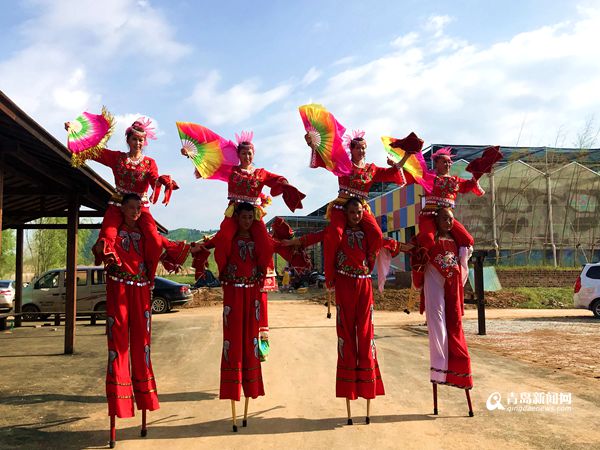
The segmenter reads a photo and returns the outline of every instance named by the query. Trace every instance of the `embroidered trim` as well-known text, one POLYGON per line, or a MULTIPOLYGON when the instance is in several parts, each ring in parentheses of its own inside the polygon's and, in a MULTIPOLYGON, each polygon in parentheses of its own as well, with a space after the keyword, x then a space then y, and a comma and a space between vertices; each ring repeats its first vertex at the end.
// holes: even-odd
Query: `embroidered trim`
POLYGON ((434 368, 435 367, 430 367, 430 370, 435 372, 448 374, 461 377, 470 377, 473 375, 469 373, 467 374, 454 372, 452 371, 434 368))
POLYGON ((356 383, 372 383, 378 380, 382 380, 381 376, 377 376, 377 377, 367 380, 363 380, 355 379, 357 380, 344 378, 338 377, 336 377, 336 379, 343 382, 356 383))
POLYGON ((122 396, 111 393, 108 393, 107 396, 107 398, 122 399, 132 399, 135 397, 133 396, 122 396))
POLYGON ((121 383, 113 381, 106 381, 106 384, 120 386, 130 386, 133 384, 129 383, 121 383))
POLYGON ((340 186, 339 190, 339 194, 346 194, 351 196, 352 197, 356 197, 361 199, 364 200, 368 199, 368 192, 367 192, 357 189, 352 188, 348 186, 340 186))
POLYGON ((151 377, 146 379, 138 380, 137 379, 133 379, 133 382, 138 383, 142 382, 146 382, 154 380, 156 378, 153 376, 151 377))
POLYGON ((245 196, 230 192, 229 194, 228 192, 228 200, 240 203, 243 202, 251 203, 255 206, 261 205, 261 201, 259 197, 257 197, 245 196))
POLYGON ((425 205, 432 205, 439 206, 455 208, 455 202, 454 200, 442 197, 434 196, 427 196, 425 199, 425 205))
POLYGON ((369 274, 358 274, 352 273, 345 271, 341 270, 337 270, 337 273, 343 275, 353 278, 357 278, 362 279, 371 278, 371 275, 369 274))
POLYGON ((467 390, 471 390, 472 388, 472 386, 463 386, 448 382, 442 382, 435 380, 430 380, 432 384, 433 383, 441 385, 447 385, 449 386, 467 390))
POLYGON ((107 276, 114 281, 122 283, 128 285, 134 285, 138 287, 142 287, 146 286, 150 284, 148 281, 142 282, 136 282, 128 280, 127 280, 110 275, 107 276))
POLYGON ((156 389, 152 389, 145 391, 134 389, 134 392, 140 394, 149 394, 157 391, 156 389))
POLYGON ((255 286, 257 284, 253 283, 236 283, 229 281, 222 281, 222 284, 226 286, 230 286, 242 288, 250 288, 255 286))

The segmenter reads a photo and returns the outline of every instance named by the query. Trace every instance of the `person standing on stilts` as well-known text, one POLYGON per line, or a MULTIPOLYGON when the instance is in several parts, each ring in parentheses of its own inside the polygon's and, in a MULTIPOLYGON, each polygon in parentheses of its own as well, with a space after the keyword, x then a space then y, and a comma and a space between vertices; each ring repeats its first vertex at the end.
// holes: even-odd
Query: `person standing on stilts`
POLYGON ((106 308, 107 320, 108 362, 106 376, 106 392, 108 403, 108 411, 111 421, 110 445, 112 449, 116 443, 115 417, 124 418, 134 417, 134 399, 138 409, 142 411, 142 436, 146 436, 146 411, 158 410, 159 406, 155 380, 151 360, 151 292, 144 255, 145 237, 138 223, 143 206, 141 198, 136 194, 125 194, 121 202, 122 223, 118 226, 114 248, 121 264, 113 263, 107 267, 107 304, 106 308))
MULTIPOLYGON (((240 401, 242 389, 245 397, 245 408, 243 426, 247 426, 247 411, 249 399, 265 395, 262 377, 259 347, 259 327, 264 324, 260 289, 264 281, 264 273, 258 270, 255 242, 250 231, 255 220, 255 209, 251 203, 237 203, 233 217, 237 222, 237 231, 229 248, 229 252, 224 271, 220 276, 223 288, 223 344, 221 360, 221 377, 219 399, 231 399, 233 431, 238 432, 235 408, 235 402, 240 401)), ((218 240, 214 245, 219 246, 218 240)))
POLYGON ((468 260, 472 251, 472 247, 459 246, 451 232, 455 222, 451 208, 440 208, 435 215, 436 232, 434 245, 428 252, 423 249, 415 249, 411 258, 413 285, 417 288, 421 288, 421 313, 426 312, 430 352, 430 379, 433 387, 434 407, 434 415, 438 415, 437 392, 437 385, 442 384, 457 387, 465 390, 469 409, 469 416, 474 416, 469 391, 473 386, 471 370, 471 362, 462 326, 462 316, 464 312, 464 296, 463 287, 468 277, 468 260))

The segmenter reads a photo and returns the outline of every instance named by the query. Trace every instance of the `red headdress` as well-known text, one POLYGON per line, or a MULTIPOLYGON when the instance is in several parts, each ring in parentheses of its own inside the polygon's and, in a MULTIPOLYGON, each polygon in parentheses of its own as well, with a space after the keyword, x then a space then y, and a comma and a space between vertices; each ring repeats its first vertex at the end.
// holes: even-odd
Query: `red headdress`
POLYGON ((445 148, 441 148, 434 153, 432 154, 431 158, 434 162, 437 158, 442 157, 447 157, 450 159, 452 159, 454 155, 452 153, 452 148, 450 147, 443 147, 445 148))
POLYGON ((238 152, 241 146, 245 145, 250 146, 254 151, 254 146, 252 142, 253 136, 253 132, 251 131, 242 131, 239 136, 236 132, 235 135, 236 140, 238 147, 238 152))
POLYGON ((144 137, 144 146, 148 145, 148 139, 156 140, 155 128, 151 126, 152 123, 151 119, 145 117, 141 117, 134 121, 131 126, 126 129, 125 135, 128 136, 131 134, 135 134, 144 137))
POLYGON ((343 137, 343 145, 346 149, 346 150, 350 151, 351 142, 354 140, 362 140, 364 139, 365 131, 363 130, 353 130, 351 135, 347 134, 346 133, 343 137))

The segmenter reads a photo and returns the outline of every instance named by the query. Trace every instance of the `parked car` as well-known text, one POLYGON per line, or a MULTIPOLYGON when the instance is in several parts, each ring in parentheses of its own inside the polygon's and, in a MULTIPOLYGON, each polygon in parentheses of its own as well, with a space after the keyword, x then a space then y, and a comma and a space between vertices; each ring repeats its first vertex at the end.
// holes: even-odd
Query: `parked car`
POLYGON ((206 270, 203 277, 198 278, 192 287, 195 289, 203 287, 219 287, 221 286, 220 282, 214 275, 210 270, 206 270))
POLYGON ((173 305, 183 304, 192 299, 193 295, 190 288, 190 285, 180 283, 160 277, 155 277, 155 286, 153 291, 152 306, 152 313, 156 313, 158 314, 165 313, 171 310, 173 305))
POLYGON ((592 311, 596 318, 600 318, 600 263, 596 263, 592 264, 586 264, 583 268, 581 273, 577 278, 574 287, 574 307, 588 309, 592 311))
POLYGON ((0 280, 0 311, 7 312, 12 310, 15 294, 15 282, 12 280, 0 280))
MULTIPOLYGON (((44 316, 43 312, 65 312, 66 292, 66 269, 53 269, 44 273, 23 288, 22 310, 24 320, 34 320, 44 316)), ((77 311, 104 311, 106 307, 106 284, 104 268, 100 266, 77 266, 77 311)))

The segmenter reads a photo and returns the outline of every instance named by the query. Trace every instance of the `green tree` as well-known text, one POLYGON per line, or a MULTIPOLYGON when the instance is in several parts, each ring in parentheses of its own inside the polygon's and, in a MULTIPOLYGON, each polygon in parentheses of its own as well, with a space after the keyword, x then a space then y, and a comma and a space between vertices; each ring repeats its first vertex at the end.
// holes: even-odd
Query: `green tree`
POLYGON ((7 278, 13 274, 15 270, 15 250, 16 244, 15 231, 11 229, 6 229, 1 232, 1 237, 2 241, 1 243, 0 266, 0 277, 7 278))

